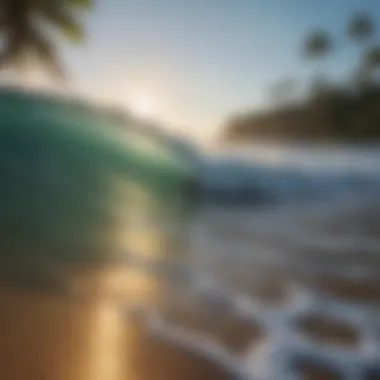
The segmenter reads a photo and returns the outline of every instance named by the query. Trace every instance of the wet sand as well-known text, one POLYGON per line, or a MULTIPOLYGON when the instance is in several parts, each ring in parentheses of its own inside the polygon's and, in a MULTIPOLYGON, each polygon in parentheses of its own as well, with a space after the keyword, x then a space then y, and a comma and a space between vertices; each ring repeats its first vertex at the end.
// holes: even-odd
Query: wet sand
MULTIPOLYGON (((234 251, 228 252, 228 256, 199 253, 191 262, 195 271, 199 270, 218 282, 209 288, 200 286, 196 276, 191 285, 181 271, 167 271, 166 276, 154 277, 134 268, 92 270, 73 275, 70 279, 68 287, 53 286, 53 291, 44 291, 43 283, 35 289, 27 282, 20 287, 4 279, 0 284, 1 317, 0 322, 0 379, 21 380, 104 380, 185 380, 202 379, 209 380, 240 379, 237 372, 227 370, 222 360, 209 360, 202 355, 200 349, 180 344, 149 329, 141 314, 127 312, 125 303, 141 302, 160 313, 167 324, 208 339, 240 361, 242 370, 256 364, 267 363, 270 370, 283 360, 300 380, 332 380, 348 378, 346 364, 357 355, 365 355, 370 344, 380 342, 380 287, 377 255, 370 251, 362 251, 333 254, 330 250, 317 252, 314 248, 301 252, 274 239, 267 244, 277 244, 281 252, 271 261, 251 261, 234 255, 234 251), (255 303, 257 310, 250 315, 237 308, 239 295, 255 303), (369 309, 368 317, 358 320, 351 316, 352 311, 365 311, 369 309), (337 362, 331 349, 341 350, 349 358, 337 362), (364 270, 354 274, 347 269, 348 264, 364 270), (291 356, 298 338, 309 345, 300 344, 291 356), (373 307, 377 308, 377 313, 371 313, 373 307), (198 294, 192 287, 198 287, 198 294)), ((358 361, 360 370, 354 380, 380 380, 380 367, 375 353, 374 359, 358 361)), ((238 231, 237 241, 249 240, 251 234, 238 231)), ((269 380, 282 380, 281 368, 269 380)), ((265 254, 253 247, 252 254, 261 253, 259 259, 266 259, 265 254)), ((233 229, 225 239, 234 240, 233 229)))
MULTIPOLYGON (((1 314, 0 365, 1 378, 41 380, 86 379, 94 380, 107 378, 113 380, 135 379, 139 380, 196 379, 230 379, 234 376, 217 364, 149 332, 141 320, 126 317, 120 310, 120 304, 103 298, 90 298, 81 301, 61 293, 48 293, 13 287, 4 283, 0 286, 0 298, 3 306, 1 314)), ((184 295, 179 302, 173 297, 172 302, 156 305, 169 323, 186 328, 212 339, 236 354, 241 355, 261 343, 266 336, 266 331, 260 323, 248 322, 220 305, 210 305, 203 307, 184 295)), ((358 343, 359 330, 341 321, 310 314, 298 320, 296 326, 299 333, 307 335, 309 339, 332 346, 353 347, 358 343)), ((309 286, 322 289, 325 293, 346 300, 378 301, 379 284, 375 284, 372 278, 353 281, 335 278, 333 283, 322 277, 319 282, 310 282, 309 286)), ((280 291, 286 284, 285 275, 267 276, 261 287, 272 288, 271 292, 259 292, 257 282, 249 284, 250 277, 242 275, 250 271, 246 266, 239 279, 235 278, 233 285, 248 292, 270 306, 284 301, 273 289, 280 291)), ((337 370, 305 357, 294 361, 293 366, 302 379, 344 379, 337 370)), ((369 368, 365 379, 378 380, 379 373, 376 368, 369 368)), ((159 284, 154 282, 153 287, 159 288, 159 284)))
MULTIPOLYGON (((4 281, 0 288, 0 298, 2 305, 0 324, 0 376, 5 379, 56 380, 78 379, 89 380, 106 379, 115 380, 134 379, 138 380, 195 379, 230 379, 230 375, 216 365, 202 358, 150 334, 140 321, 123 317, 119 303, 96 297, 78 300, 63 293, 48 293, 19 287, 15 287, 4 281)), ((235 330, 231 336, 236 334, 235 330)))

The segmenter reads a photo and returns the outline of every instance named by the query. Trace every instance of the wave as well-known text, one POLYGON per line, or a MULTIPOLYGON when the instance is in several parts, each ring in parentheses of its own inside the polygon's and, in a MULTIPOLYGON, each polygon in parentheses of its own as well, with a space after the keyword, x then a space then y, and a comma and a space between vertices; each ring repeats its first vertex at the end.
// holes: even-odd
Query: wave
POLYGON ((251 149, 250 154, 245 151, 231 152, 207 157, 199 169, 199 176, 202 190, 207 201, 232 202, 263 204, 318 201, 327 199, 349 197, 354 195, 365 196, 374 195, 380 188, 380 149, 367 149, 297 149, 290 147, 251 149))

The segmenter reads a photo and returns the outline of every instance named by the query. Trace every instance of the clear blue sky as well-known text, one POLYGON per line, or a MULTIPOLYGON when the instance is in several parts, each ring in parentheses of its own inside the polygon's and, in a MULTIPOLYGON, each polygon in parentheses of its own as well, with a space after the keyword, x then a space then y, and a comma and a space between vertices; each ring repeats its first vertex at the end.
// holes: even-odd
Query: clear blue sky
POLYGON ((156 117, 167 123, 200 136, 209 136, 232 111, 259 107, 266 102, 269 85, 284 77, 304 78, 314 67, 305 63, 299 56, 299 44, 306 32, 314 27, 323 27, 336 36, 339 43, 339 49, 325 68, 330 73, 344 73, 354 52, 344 40, 344 24, 349 14, 356 10, 367 10, 380 22, 380 4, 378 0, 121 0, 98 0, 95 11, 85 19, 88 27, 88 39, 84 47, 64 47, 65 59, 79 90, 86 94, 125 104, 141 94, 151 99, 154 104, 156 117))

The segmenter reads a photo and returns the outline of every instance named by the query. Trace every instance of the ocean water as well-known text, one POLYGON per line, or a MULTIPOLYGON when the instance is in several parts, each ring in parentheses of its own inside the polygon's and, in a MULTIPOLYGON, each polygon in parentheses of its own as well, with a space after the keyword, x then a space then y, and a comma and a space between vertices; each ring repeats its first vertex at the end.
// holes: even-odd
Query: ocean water
POLYGON ((210 199, 225 195, 225 199, 245 202, 247 196, 252 195, 247 199, 254 202, 256 197, 258 204, 275 202, 279 204, 290 203, 298 204, 303 202, 324 201, 345 197, 371 195, 377 192, 380 182, 380 148, 374 147, 324 147, 306 146, 261 145, 246 148, 242 147, 238 149, 212 152, 200 170, 200 174, 205 191, 210 193, 210 199))
MULTIPOLYGON (((89 356, 96 365, 93 378, 123 379, 127 378, 146 379, 226 379, 290 380, 303 379, 380 379, 380 282, 380 148, 372 147, 331 148, 288 146, 258 146, 227 151, 211 152, 198 161, 203 196, 187 219, 167 229, 172 237, 169 255, 141 255, 132 250, 121 252, 118 268, 100 276, 101 284, 95 289, 74 281, 67 283, 63 291, 82 305, 95 294, 98 319, 90 334, 95 335, 89 356), (210 377, 200 367, 196 377, 192 371, 201 364, 178 365, 177 371, 161 372, 166 359, 175 367, 176 354, 155 360, 153 354, 144 358, 141 368, 136 369, 140 341, 132 341, 126 353, 121 337, 125 334, 123 325, 137 323, 143 333, 190 356, 195 355, 223 370, 229 377, 210 377), (119 368, 121 364, 128 367, 128 376, 119 368)), ((142 230, 141 241, 147 243, 149 231, 142 230)))
MULTIPOLYGON (((375 147, 324 148, 271 146, 213 153, 199 166, 204 196, 202 204, 182 229, 182 247, 186 252, 181 259, 164 262, 144 262, 135 259, 134 263, 142 270, 166 279, 168 283, 159 307, 152 309, 139 309, 140 316, 144 315, 147 328, 151 333, 216 363, 230 373, 232 378, 270 380, 285 379, 379 379, 380 372, 380 230, 380 149, 375 147), (236 346, 216 333, 188 319, 193 314, 206 316, 215 323, 226 315, 244 324, 246 338, 236 346)), ((127 307, 127 314, 136 312, 135 307, 127 307)))

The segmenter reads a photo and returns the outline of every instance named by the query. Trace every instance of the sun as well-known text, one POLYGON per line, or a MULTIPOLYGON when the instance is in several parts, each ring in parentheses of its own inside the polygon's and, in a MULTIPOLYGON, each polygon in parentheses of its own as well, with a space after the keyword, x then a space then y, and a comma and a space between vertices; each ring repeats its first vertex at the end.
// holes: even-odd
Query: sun
POLYGON ((155 112, 155 104, 152 98, 151 99, 148 95, 142 94, 138 94, 130 99, 129 104, 131 111, 141 118, 149 118, 153 116, 155 112))

